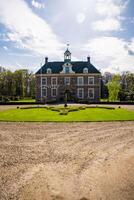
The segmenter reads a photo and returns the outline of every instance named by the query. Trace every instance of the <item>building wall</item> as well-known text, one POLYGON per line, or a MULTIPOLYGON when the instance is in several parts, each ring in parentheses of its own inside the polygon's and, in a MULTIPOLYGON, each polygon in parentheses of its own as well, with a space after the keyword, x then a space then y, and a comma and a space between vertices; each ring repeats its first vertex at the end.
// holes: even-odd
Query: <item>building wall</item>
POLYGON ((68 90, 68 100, 74 100, 74 101, 78 100, 77 91, 78 88, 83 88, 84 92, 84 96, 82 100, 88 100, 92 102, 93 101, 99 101, 100 97, 101 85, 101 75, 99 74, 43 74, 39 74, 37 75, 36 76, 36 100, 39 101, 44 101, 49 102, 54 100, 59 101, 64 100, 65 95, 65 91, 68 90), (46 88, 47 90, 47 96, 41 98, 41 78, 45 78, 46 77, 47 79, 47 85, 45 86, 42 85, 42 88, 46 88), (94 97, 93 99, 89 99, 88 94, 88 88, 94 88, 94 97), (82 85, 78 85, 77 82, 77 77, 83 77, 84 79, 84 84, 82 85), (56 97, 52 97, 51 93, 51 89, 56 87, 57 91, 57 95, 56 97), (52 87, 51 81, 52 76, 57 78, 57 85, 53 86, 52 87), (88 85, 88 77, 94 77, 94 84, 92 85, 88 85), (70 85, 65 85, 64 82, 64 78, 66 77, 70 77, 70 85))

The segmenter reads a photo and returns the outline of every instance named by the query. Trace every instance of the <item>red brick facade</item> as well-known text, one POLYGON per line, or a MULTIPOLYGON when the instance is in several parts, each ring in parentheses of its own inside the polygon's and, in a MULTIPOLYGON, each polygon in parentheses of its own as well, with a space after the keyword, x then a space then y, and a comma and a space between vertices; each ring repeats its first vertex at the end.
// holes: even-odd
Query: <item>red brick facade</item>
POLYGON ((36 74, 36 100, 42 102, 49 102, 58 101, 56 102, 64 101, 65 95, 66 94, 68 101, 74 101, 72 102, 81 101, 87 101, 91 102, 95 101, 99 101, 101 96, 101 74, 90 62, 90 57, 88 57, 87 62, 80 61, 74 62, 71 61, 71 54, 68 48, 64 54, 64 62, 48 62, 48 58, 45 59, 45 64, 41 68, 36 74))
POLYGON ((72 74, 74 75, 68 74, 50 74, 52 75, 45 74, 41 75, 40 74, 36 75, 36 100, 39 101, 43 101, 50 102, 55 100, 58 101, 63 101, 65 96, 65 92, 67 91, 68 95, 68 100, 73 101, 81 100, 95 101, 99 101, 101 94, 100 95, 101 87, 101 76, 98 74, 72 74), (78 82, 78 77, 83 77, 83 84, 80 85, 78 82), (93 83, 89 83, 89 77, 93 77, 94 80, 93 83), (81 97, 78 90, 81 89, 83 90, 83 96, 81 97), (70 81, 70 83, 66 84, 66 77, 69 77, 70 81), (54 86, 52 82, 53 78, 57 78, 55 79, 57 80, 54 86), (89 90, 92 89, 93 93, 93 98, 92 95, 89 95, 89 90), (46 83, 44 83, 43 79, 46 79, 46 83), (56 94, 55 96, 55 91, 53 90, 56 90, 56 94), (41 90, 41 84, 42 86, 42 91, 41 90), (46 90, 46 92, 43 91, 44 90, 46 90), (42 84, 41 82, 42 79, 42 84), (54 96, 53 94, 54 92, 54 96))

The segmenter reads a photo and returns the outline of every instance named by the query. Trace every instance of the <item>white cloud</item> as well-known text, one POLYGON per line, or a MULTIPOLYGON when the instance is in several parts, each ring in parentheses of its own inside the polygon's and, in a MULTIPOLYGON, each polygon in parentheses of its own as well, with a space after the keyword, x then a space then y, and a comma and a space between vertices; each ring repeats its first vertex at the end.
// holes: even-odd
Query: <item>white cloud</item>
POLYGON ((132 38, 132 39, 128 46, 133 52, 134 50, 134 38, 132 38))
POLYGON ((80 24, 84 22, 86 17, 84 13, 78 13, 76 17, 77 22, 80 24))
POLYGON ((5 26, 9 31, 7 34, 8 39, 16 44, 16 46, 20 46, 20 48, 25 48, 34 52, 38 54, 51 56, 55 55, 59 55, 61 54, 61 50, 63 46, 62 44, 54 33, 49 25, 42 19, 32 12, 32 11, 28 6, 24 0, 13 0, 7 1, 9 0, 3 0, 5 1, 0 1, 0 23, 4 24, 5 26), (15 6, 16 7, 18 8, 14 11, 15 6))
POLYGON ((108 19, 100 20, 99 20, 93 23, 93 29, 99 31, 116 31, 121 29, 121 25, 119 20, 111 18, 106 18, 108 19))
POLYGON ((97 0, 96 9, 97 14, 102 15, 100 16, 104 18, 103 19, 93 22, 93 28, 94 30, 103 31, 117 31, 122 30, 121 25, 122 20, 126 19, 125 18, 121 16, 127 5, 128 1, 123 2, 122 0, 116 0, 118 1, 110 0, 97 0))
POLYGON ((8 50, 7 46, 3 46, 3 48, 6 52, 8 50))
POLYGON ((33 7, 40 9, 45 7, 46 6, 42 3, 37 2, 39 1, 33 0, 32 1, 31 3, 33 7))
POLYGON ((89 51, 91 55, 95 61, 97 65, 98 64, 103 67, 103 71, 117 72, 118 71, 127 71, 129 70, 134 72, 134 55, 129 52, 131 50, 132 53, 134 50, 134 38, 129 42, 126 41, 122 39, 120 39, 116 37, 99 37, 89 41, 87 45, 86 44, 85 49, 88 53, 89 51))
POLYGON ((122 1, 105 0, 104 0, 98 0, 96 8, 97 13, 103 16, 116 17, 120 15, 123 11, 127 4, 127 3, 126 1, 123 5, 122 1))

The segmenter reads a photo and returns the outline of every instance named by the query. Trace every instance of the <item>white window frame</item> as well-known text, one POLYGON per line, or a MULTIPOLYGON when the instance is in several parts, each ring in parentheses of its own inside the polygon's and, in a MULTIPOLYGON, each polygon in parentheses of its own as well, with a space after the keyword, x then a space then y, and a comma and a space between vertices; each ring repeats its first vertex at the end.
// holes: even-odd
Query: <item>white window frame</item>
POLYGON ((41 81, 42 86, 46 86, 47 85, 47 77, 43 77, 42 76, 41 81), (43 84, 43 79, 45 79, 46 81, 45 80, 46 84, 43 84))
POLYGON ((84 99, 84 88, 78 88, 77 91, 77 97, 80 99, 84 99), (79 96, 79 91, 82 90, 82 97, 79 96))
POLYGON ((84 74, 87 74, 88 72, 88 68, 84 68, 83 71, 84 74))
POLYGON ((47 74, 51 74, 52 72, 51 68, 48 68, 47 70, 47 74))
POLYGON ((47 97, 47 88, 42 88, 42 97, 47 97), (46 95, 44 96, 43 94, 43 90, 46 90, 46 95))
POLYGON ((57 88, 51 88, 51 97, 56 97, 57 95, 57 88), (56 90, 56 95, 53 95, 53 90, 56 90))
POLYGON ((67 64, 67 66, 65 66, 65 74, 69 74, 70 72, 70 68, 67 64), (68 68, 68 72, 66 72, 66 68, 68 68))
POLYGON ((66 85, 70 85, 70 81, 70 77, 64 77, 64 84, 66 85), (69 80, 68 84, 66 84, 66 79, 68 79, 69 80))
POLYGON ((88 85, 95 85, 94 84, 94 77, 88 77, 88 85), (92 84, 90 83, 90 79, 93 79, 93 83, 92 84))
POLYGON ((79 86, 83 86, 84 84, 84 77, 80 76, 81 77, 77 77, 77 85, 79 86), (79 80, 82 79, 82 83, 80 85, 79 80))
POLYGON ((90 99, 94 99, 94 93, 95 93, 94 88, 88 88, 88 97, 90 99), (89 91, 92 90, 93 96, 93 97, 90 97, 89 93, 91 93, 89 91))
POLYGON ((57 84, 57 77, 51 77, 51 84, 52 86, 56 86, 57 84), (56 84, 53 84, 53 79, 56 79, 56 84))

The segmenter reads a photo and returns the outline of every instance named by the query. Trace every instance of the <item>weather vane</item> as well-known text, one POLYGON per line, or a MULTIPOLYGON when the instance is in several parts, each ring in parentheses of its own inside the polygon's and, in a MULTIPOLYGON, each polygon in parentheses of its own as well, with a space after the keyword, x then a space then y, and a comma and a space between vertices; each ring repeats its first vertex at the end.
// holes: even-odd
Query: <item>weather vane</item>
POLYGON ((69 47, 69 43, 68 42, 67 47, 69 47))

